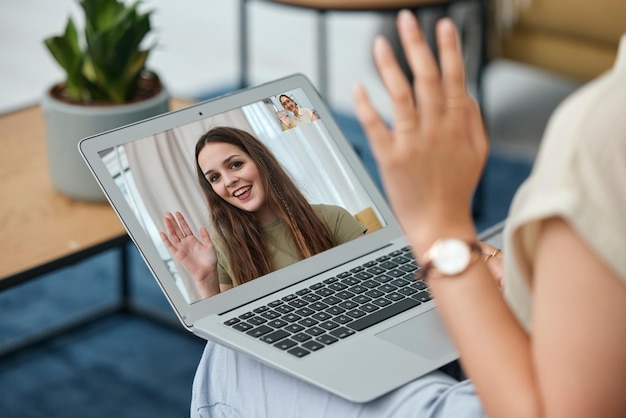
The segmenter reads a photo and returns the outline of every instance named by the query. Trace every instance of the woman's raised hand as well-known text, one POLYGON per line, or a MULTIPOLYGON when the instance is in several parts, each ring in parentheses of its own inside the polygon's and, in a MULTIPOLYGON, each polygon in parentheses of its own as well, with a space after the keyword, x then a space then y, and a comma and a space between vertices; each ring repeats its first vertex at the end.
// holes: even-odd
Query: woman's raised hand
POLYGON ((182 265, 185 269, 195 280, 198 286, 200 294, 203 298, 219 293, 219 287, 217 271, 217 256, 214 247, 207 230, 203 227, 200 228, 200 239, 196 238, 184 217, 180 212, 173 213, 167 212, 163 220, 164 225, 166 232, 160 232, 161 239, 176 261, 182 265))
POLYGON ((397 27, 406 57, 415 79, 414 86, 410 85, 386 40, 380 37, 374 42, 373 54, 380 76, 392 102, 394 114, 393 128, 388 127, 371 102, 362 86, 356 86, 354 94, 357 114, 368 137, 380 169, 387 194, 401 225, 414 244, 425 249, 436 239, 449 234, 474 234, 471 213, 471 199, 486 160, 488 145, 479 108, 466 89, 462 54, 454 24, 448 19, 443 19, 437 23, 437 39, 441 71, 418 25, 417 19, 408 11, 402 11, 398 17, 397 27))

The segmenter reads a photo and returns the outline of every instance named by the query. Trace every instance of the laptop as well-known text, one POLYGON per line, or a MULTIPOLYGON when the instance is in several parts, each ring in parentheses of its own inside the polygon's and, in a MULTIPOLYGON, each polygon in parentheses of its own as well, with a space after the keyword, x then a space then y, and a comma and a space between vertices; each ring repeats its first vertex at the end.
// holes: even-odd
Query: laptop
POLYGON ((116 212, 184 327, 199 337, 216 341, 255 358, 264 363, 351 401, 368 402, 459 357, 445 329, 426 284, 414 278, 419 265, 413 258, 408 243, 383 196, 312 83, 304 75, 296 74, 83 139, 79 145, 80 152, 116 212), (216 126, 229 126, 245 130, 263 142, 289 174, 310 203, 341 206, 368 228, 366 233, 338 246, 207 298, 201 298, 192 278, 172 257, 159 236, 159 231, 165 231, 162 219, 166 212, 182 212, 196 236, 201 225, 210 230, 209 211, 195 174, 195 144, 202 134, 216 126), (279 116, 281 95, 287 96, 316 120, 283 128, 279 116))

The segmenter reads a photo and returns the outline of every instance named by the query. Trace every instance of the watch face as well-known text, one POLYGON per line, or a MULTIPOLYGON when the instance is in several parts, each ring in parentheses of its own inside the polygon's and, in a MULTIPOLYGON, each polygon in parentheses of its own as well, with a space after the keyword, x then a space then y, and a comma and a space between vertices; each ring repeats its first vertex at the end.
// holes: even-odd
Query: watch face
POLYGON ((464 241, 456 239, 446 239, 439 242, 433 258, 433 264, 440 272, 446 275, 455 275, 464 271, 470 263, 471 257, 470 247, 464 241))

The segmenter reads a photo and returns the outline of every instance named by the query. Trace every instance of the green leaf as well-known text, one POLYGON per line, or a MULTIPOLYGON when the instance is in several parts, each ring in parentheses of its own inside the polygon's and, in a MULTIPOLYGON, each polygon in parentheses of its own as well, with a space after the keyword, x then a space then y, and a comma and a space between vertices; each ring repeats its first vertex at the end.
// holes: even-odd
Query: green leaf
POLYGON ((130 100, 136 90, 139 76, 144 69, 149 54, 154 45, 146 49, 141 48, 142 42, 151 29, 150 20, 151 12, 139 13, 138 8, 140 0, 128 5, 118 0, 78 0, 85 16, 84 41, 82 51, 75 24, 69 19, 63 36, 47 38, 45 42, 52 55, 66 72, 68 93, 75 97, 83 97, 75 100, 90 100, 120 102, 130 100))

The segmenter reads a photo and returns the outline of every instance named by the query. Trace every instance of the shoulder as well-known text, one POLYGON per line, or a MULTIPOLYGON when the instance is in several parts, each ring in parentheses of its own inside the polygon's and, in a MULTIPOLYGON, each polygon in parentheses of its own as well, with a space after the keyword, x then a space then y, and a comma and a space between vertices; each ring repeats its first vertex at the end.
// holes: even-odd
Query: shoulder
POLYGON ((334 205, 320 204, 311 205, 314 211, 322 220, 329 219, 336 219, 345 216, 352 216, 347 210, 339 206, 334 205))
POLYGON ((336 245, 352 240, 358 236, 362 235, 366 232, 366 228, 359 222, 345 209, 341 207, 333 205, 317 204, 312 206, 313 210, 327 227, 331 234, 336 245))
POLYGON ((623 215, 626 211, 626 200, 622 183, 626 175, 626 119, 622 114, 626 104, 626 96, 617 86, 626 82, 626 71, 608 73, 585 85, 559 105, 550 119, 531 175, 516 195, 509 215, 507 243, 519 262, 525 275, 529 274, 542 220, 555 216, 565 219, 583 238, 589 246, 626 278, 626 265, 617 261, 621 258, 616 256, 626 245, 626 226, 623 222, 623 215))
POLYGON ((312 118, 314 114, 314 113, 311 109, 307 108, 299 108, 300 112, 306 114, 309 119, 313 119, 312 118))

